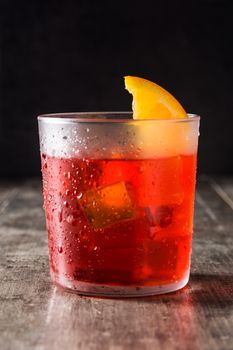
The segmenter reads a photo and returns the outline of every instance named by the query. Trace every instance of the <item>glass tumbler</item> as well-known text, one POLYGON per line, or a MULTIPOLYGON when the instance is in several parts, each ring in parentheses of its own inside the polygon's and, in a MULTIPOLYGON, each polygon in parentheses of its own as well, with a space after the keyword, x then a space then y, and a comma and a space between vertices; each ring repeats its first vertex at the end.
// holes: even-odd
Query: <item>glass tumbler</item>
POLYGON ((42 115, 38 117, 42 168, 44 204, 47 228, 51 277, 53 282, 63 288, 81 294, 117 297, 144 296, 175 291, 185 286, 189 279, 193 224, 194 200, 199 122, 199 116, 189 115, 187 119, 171 120, 133 120, 130 112, 106 113, 75 113, 42 115))

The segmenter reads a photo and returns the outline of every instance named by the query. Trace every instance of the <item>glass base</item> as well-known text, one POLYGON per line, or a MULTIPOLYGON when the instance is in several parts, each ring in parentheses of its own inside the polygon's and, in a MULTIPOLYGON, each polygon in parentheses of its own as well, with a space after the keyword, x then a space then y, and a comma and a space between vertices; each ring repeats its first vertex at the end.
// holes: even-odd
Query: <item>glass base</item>
POLYGON ((65 290, 71 292, 78 294, 89 296, 95 296, 115 298, 134 297, 138 297, 151 296, 155 295, 168 293, 176 291, 184 287, 188 283, 189 279, 189 270, 183 279, 177 282, 168 284, 152 286, 120 286, 97 284, 87 282, 73 281, 68 279, 63 276, 52 275, 52 279, 53 283, 65 290))

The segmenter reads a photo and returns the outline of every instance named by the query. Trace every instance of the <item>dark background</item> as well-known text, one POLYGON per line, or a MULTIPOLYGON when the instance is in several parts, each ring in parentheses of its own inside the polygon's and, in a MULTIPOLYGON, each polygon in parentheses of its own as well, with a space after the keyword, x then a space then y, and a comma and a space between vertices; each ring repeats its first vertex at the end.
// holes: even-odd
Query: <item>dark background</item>
POLYGON ((135 75, 147 78, 158 83, 174 94, 187 111, 201 115, 201 135, 199 151, 199 173, 233 173, 233 114, 232 110, 233 92, 233 14, 231 0, 163 1, 90 1, 86 0, 80 1, 20 1, 0 0, 0 7, 0 140, 1 158, 0 177, 18 177, 40 175, 39 147, 36 115, 43 113, 53 112, 131 110, 131 96, 124 90, 123 75, 135 75))

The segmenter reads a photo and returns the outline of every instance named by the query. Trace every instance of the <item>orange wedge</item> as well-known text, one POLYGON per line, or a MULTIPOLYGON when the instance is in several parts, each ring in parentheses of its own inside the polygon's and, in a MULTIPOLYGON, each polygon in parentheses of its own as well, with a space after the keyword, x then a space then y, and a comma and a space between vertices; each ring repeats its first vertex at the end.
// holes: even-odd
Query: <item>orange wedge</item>
POLYGON ((133 94, 133 119, 171 119, 186 118, 187 114, 183 108, 177 100, 167 91, 155 83, 145 79, 137 77, 131 76, 124 77, 125 81, 125 86, 129 93, 133 94))

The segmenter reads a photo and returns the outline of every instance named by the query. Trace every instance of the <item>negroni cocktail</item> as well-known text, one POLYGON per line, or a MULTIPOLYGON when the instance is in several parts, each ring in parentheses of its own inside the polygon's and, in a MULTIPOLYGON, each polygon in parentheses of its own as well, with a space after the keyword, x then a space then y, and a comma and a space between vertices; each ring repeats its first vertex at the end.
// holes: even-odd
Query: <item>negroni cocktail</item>
POLYGON ((198 126, 198 117, 190 116, 183 120, 132 120, 129 113, 99 113, 77 114, 49 115, 39 117, 43 182, 44 204, 48 234, 50 265, 52 279, 56 284, 79 293, 100 295, 123 296, 149 295, 179 289, 187 283, 189 275, 192 238, 198 126))

